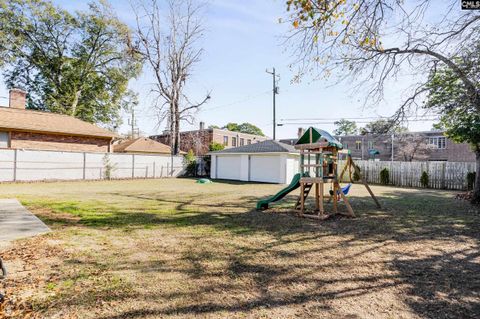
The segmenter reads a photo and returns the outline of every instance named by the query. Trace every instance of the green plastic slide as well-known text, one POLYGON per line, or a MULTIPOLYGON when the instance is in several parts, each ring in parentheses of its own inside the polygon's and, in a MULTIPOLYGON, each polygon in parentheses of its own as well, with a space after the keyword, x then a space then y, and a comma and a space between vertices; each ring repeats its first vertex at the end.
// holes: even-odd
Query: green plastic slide
POLYGON ((302 174, 301 173, 297 173, 293 178, 290 184, 286 187, 273 196, 270 197, 266 199, 261 200, 257 202, 257 210, 263 210, 268 209, 269 203, 275 202, 280 200, 286 196, 287 194, 296 189, 300 186, 300 180, 302 176, 302 174))

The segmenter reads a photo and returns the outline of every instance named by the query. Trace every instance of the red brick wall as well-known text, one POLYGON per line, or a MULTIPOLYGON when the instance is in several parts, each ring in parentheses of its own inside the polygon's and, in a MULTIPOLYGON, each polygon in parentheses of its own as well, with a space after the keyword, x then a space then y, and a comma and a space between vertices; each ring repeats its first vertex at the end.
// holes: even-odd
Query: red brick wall
MULTIPOLYGON (((204 130, 200 131, 196 131, 186 132, 181 133, 181 140, 180 147, 181 151, 187 152, 191 149, 194 151, 195 155, 201 156, 206 154, 209 150, 209 146, 212 140, 212 132, 209 130, 204 130)), ((159 142, 170 146, 170 135, 159 135, 156 136, 149 137, 159 142)))
MULTIPOLYGON (((194 151, 195 155, 201 156, 209 152, 209 145, 213 142, 223 144, 224 136, 228 136, 228 143, 224 148, 232 148, 232 137, 237 137, 237 147, 240 146, 240 139, 244 138, 244 145, 247 145, 247 140, 249 140, 253 143, 269 139, 266 137, 258 136, 254 135, 218 129, 206 129, 204 130, 181 132, 181 142, 180 149, 185 152, 187 152, 191 149, 194 151)), ((150 138, 167 145, 170 145, 170 136, 167 134, 162 135, 150 136, 150 138)))
POLYGON ((10 146, 14 149, 29 149, 44 150, 67 151, 92 152, 109 152, 110 139, 101 138, 73 136, 36 133, 22 132, 11 132, 10 146))

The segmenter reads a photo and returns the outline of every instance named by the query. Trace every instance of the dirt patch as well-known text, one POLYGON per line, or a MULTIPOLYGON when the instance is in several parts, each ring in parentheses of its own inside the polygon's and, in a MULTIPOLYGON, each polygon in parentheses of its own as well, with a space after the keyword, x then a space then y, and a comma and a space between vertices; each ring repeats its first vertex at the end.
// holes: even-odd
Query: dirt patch
POLYGON ((385 209, 378 210, 363 187, 354 185, 348 196, 358 218, 333 218, 322 222, 293 217, 291 208, 297 199, 294 193, 267 213, 254 211, 256 200, 277 192, 281 185, 226 183, 199 185, 190 180, 71 183, 68 189, 61 183, 30 186, 0 185, 0 194, 18 193, 23 203, 52 227, 53 232, 36 239, 16 242, 1 254, 11 267, 11 277, 1 285, 0 290, 14 289, 3 309, 9 311, 9 316, 44 318, 273 318, 313 317, 318 318, 475 318, 480 312, 480 267, 479 236, 480 215, 478 209, 463 201, 455 201, 453 192, 383 187, 372 187, 385 209))
POLYGON ((0 317, 9 318, 40 318, 40 315, 34 313, 32 301, 32 297, 39 298, 44 296, 45 286, 47 283, 55 280, 59 273, 58 266, 67 255, 59 243, 44 236, 34 238, 18 241, 5 250, 1 252, 2 259, 6 262, 7 266, 8 276, 0 282, 0 290, 5 296, 3 303, 0 304, 0 317))

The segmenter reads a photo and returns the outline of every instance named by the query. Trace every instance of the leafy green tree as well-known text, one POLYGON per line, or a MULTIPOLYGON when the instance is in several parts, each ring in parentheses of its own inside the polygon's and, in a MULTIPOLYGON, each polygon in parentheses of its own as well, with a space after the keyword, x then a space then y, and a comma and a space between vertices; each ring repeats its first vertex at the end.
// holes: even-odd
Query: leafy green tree
POLYGON ((228 123, 222 128, 224 128, 231 131, 239 132, 243 133, 256 135, 265 136, 261 129, 254 125, 246 122, 241 124, 233 123, 228 123))
POLYGON ((120 110, 128 93, 128 81, 139 74, 141 67, 139 60, 129 49, 130 29, 114 15, 107 2, 90 3, 88 11, 72 14, 44 0, 0 0, 0 35, 2 36, 0 50, 1 66, 8 87, 20 87, 28 92, 28 108, 70 115, 92 123, 117 124, 120 110))
POLYGON ((378 119, 380 120, 373 121, 367 124, 366 125, 365 127, 360 129, 360 133, 363 135, 368 134, 380 134, 403 133, 408 131, 408 129, 407 128, 402 126, 391 120, 383 119, 378 119))
POLYGON ((357 126, 355 121, 351 121, 344 119, 342 119, 338 121, 333 122, 336 127, 335 131, 334 129, 334 134, 337 135, 342 136, 349 135, 353 135, 357 134, 358 130, 357 126))
POLYGON ((220 127, 216 125, 211 125, 207 127, 210 129, 220 129, 220 127))
POLYGON ((231 131, 238 131, 238 125, 237 123, 233 123, 229 122, 231 123, 227 123, 223 128, 231 131))
MULTIPOLYGON (((469 88, 460 78, 459 74, 446 67, 437 68, 431 72, 430 81, 427 86, 429 88, 427 101, 425 107, 441 114, 439 126, 445 129, 445 135, 457 142, 469 143, 476 155, 476 162, 477 172, 480 172, 480 80, 480 45, 465 51, 456 61, 464 75, 475 81, 474 84, 477 89, 476 93, 472 93, 469 88)), ((480 204, 480 174, 477 174, 473 194, 472 202, 476 204, 480 204)))
POLYGON ((219 151, 224 149, 226 147, 221 143, 215 142, 211 142, 209 146, 209 151, 219 151))

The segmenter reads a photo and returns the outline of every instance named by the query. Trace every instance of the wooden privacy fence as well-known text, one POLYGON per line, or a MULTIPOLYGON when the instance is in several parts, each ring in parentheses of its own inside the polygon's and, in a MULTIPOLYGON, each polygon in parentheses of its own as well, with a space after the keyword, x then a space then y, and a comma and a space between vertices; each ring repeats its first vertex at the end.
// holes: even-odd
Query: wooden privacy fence
MULTIPOLYGON (((387 167, 389 173, 390 181, 390 185, 409 187, 423 187, 419 179, 424 171, 428 173, 429 179, 429 188, 440 189, 467 190, 467 173, 476 171, 476 162, 436 162, 432 161, 426 162, 377 161, 359 160, 354 160, 355 164, 360 167, 362 174, 368 183, 376 184, 380 184, 380 171, 387 167)), ((338 161, 340 172, 346 162, 345 160, 338 161)), ((345 177, 349 178, 347 173, 345 177)))

